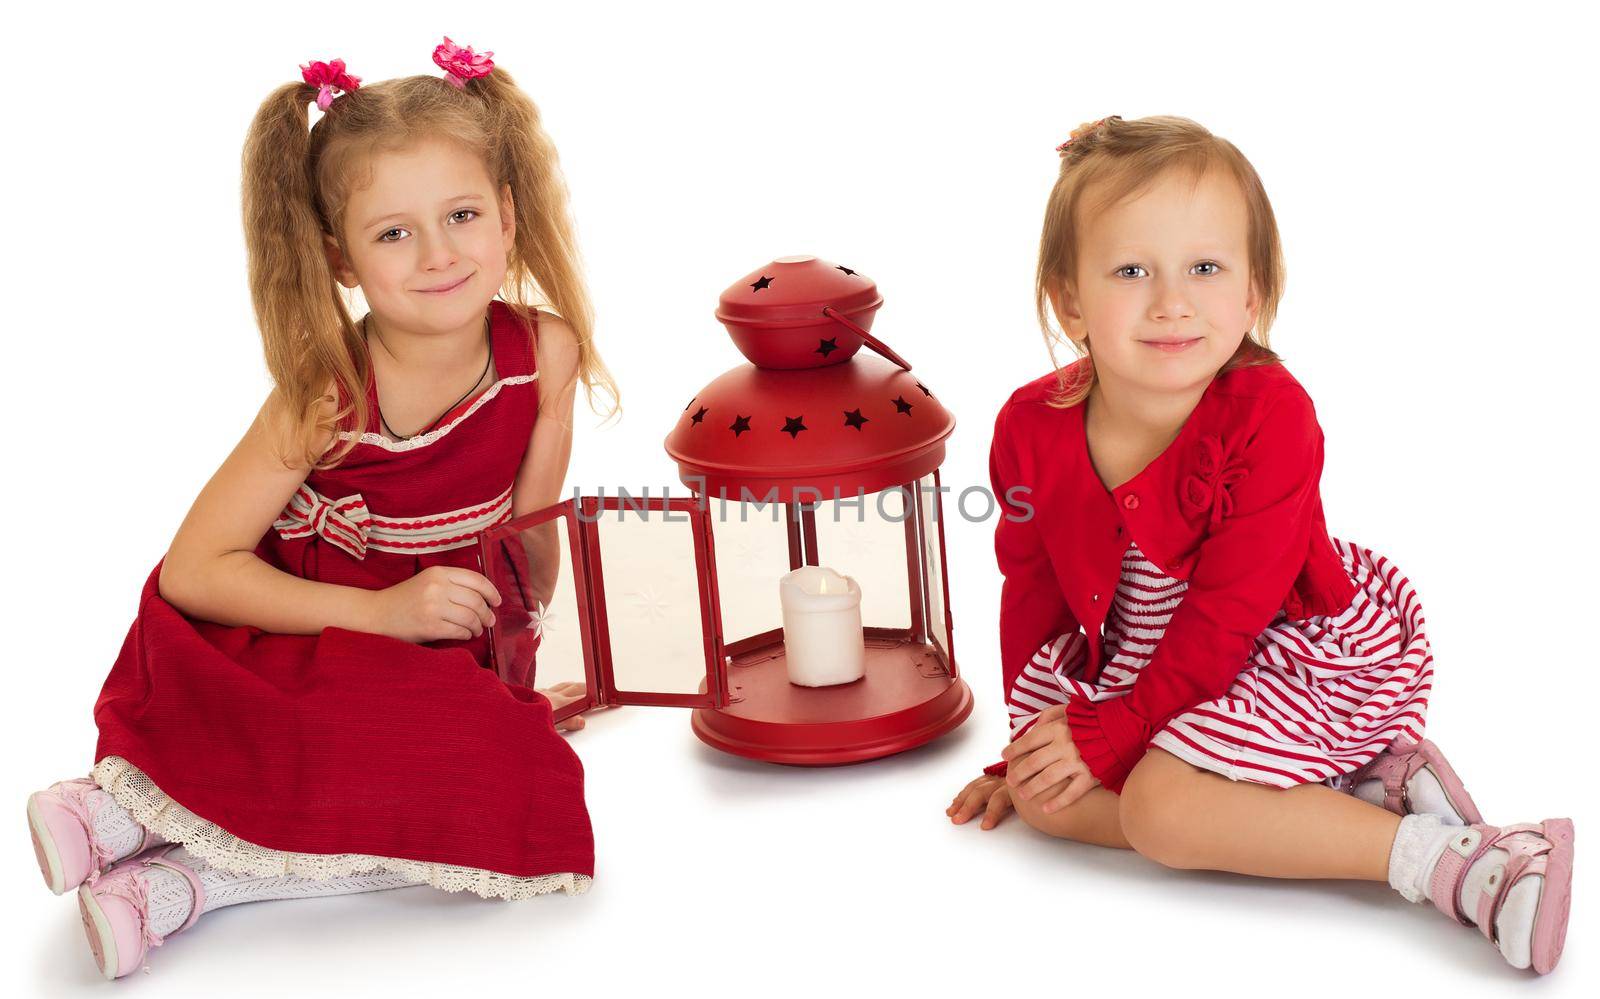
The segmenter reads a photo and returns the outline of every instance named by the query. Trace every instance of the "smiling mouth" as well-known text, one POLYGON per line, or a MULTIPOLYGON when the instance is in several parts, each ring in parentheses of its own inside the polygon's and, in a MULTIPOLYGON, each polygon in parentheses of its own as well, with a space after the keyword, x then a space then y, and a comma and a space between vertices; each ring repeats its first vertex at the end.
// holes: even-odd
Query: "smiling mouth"
POLYGON ((468 280, 471 275, 467 275, 453 284, 431 289, 421 289, 421 293, 432 294, 443 294, 454 290, 458 288, 468 280))
POLYGON ((1183 350, 1201 341, 1204 337, 1195 337, 1184 340, 1141 340, 1140 342, 1157 348, 1167 352, 1174 352, 1183 350))

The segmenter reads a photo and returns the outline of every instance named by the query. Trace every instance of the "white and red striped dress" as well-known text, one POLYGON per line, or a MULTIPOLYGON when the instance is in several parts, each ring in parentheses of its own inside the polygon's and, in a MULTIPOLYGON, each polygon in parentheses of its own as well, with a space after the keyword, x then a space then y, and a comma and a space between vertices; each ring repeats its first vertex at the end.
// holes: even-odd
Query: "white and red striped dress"
MULTIPOLYGON (((1389 560, 1353 543, 1331 539, 1357 589, 1349 606, 1337 614, 1292 621, 1282 611, 1258 637, 1242 670, 1226 694, 1181 712, 1153 737, 1151 744, 1202 768, 1231 778, 1282 787, 1324 780, 1359 769, 1398 736, 1421 739, 1433 665, 1421 607, 1410 583, 1389 560)), ((1165 574, 1132 543, 1124 554, 1119 582, 1103 628, 1105 662, 1094 683, 1081 679, 1087 660, 1087 639, 1081 630, 1058 636, 1042 647, 1022 670, 1007 696, 1013 738, 1045 708, 1079 696, 1096 702, 1128 694, 1151 657, 1189 584, 1165 574)))

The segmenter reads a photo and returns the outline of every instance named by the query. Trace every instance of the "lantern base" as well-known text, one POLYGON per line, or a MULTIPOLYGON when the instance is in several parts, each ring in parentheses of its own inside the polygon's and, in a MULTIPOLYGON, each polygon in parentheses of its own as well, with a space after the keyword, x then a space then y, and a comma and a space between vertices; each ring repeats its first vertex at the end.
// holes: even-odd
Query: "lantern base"
POLYGON ((698 708, 692 715, 694 733, 708 745, 732 754, 762 761, 805 766, 841 765, 886 757, 929 742, 960 725, 972 711, 972 697, 966 683, 950 674, 931 645, 903 640, 886 641, 867 639, 864 677, 850 683, 821 687, 796 686, 788 680, 785 645, 780 641, 734 658, 728 670, 729 702, 725 708, 698 708))

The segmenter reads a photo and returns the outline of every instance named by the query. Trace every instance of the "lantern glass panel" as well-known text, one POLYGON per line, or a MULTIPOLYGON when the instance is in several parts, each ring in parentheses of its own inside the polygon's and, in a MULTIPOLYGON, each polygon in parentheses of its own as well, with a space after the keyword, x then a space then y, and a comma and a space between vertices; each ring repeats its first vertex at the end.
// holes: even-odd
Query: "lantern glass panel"
POLYGON ((938 491, 938 483, 935 473, 919 479, 918 485, 921 519, 920 532, 923 550, 923 564, 926 570, 926 585, 928 614, 928 634, 935 647, 943 656, 948 665, 950 658, 950 639, 947 623, 940 525, 947 511, 944 498, 938 491))
POLYGON ((568 512, 539 524, 510 532, 492 532, 487 539, 485 574, 503 598, 500 607, 495 608, 496 626, 491 630, 496 668, 501 677, 511 683, 548 688, 567 681, 585 683, 587 674, 583 634, 584 615, 580 612, 577 594, 580 559, 575 557, 573 512, 567 503, 568 512))
POLYGON ((816 503, 815 512, 818 564, 854 578, 862 591, 861 613, 863 626, 902 629, 911 628, 911 599, 916 598, 908 577, 907 517, 913 515, 907 490, 897 486, 859 498, 851 496, 841 503, 830 498, 816 503))
POLYGON ((643 509, 625 504, 618 509, 601 511, 594 525, 598 537, 600 575, 603 585, 606 636, 610 647, 613 679, 618 690, 686 694, 697 693, 707 676, 705 638, 694 542, 695 522, 684 510, 643 509))
POLYGON ((785 505, 746 503, 716 497, 708 499, 725 645, 782 628, 782 610, 779 598, 779 579, 791 569, 785 505))

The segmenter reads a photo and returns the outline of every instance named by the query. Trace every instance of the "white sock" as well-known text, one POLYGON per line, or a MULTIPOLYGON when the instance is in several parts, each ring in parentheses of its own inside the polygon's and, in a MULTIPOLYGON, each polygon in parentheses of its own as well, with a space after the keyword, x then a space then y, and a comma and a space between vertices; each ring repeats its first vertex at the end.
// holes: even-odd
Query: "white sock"
MULTIPOLYGON (((1452 838, 1461 834, 1458 829, 1446 824, 1439 815, 1417 813, 1403 817, 1392 848, 1389 866, 1389 883, 1411 902, 1429 902, 1428 888, 1436 866, 1452 838)), ((1511 890, 1496 920, 1496 930, 1502 955, 1513 967, 1526 968, 1531 964, 1531 936, 1543 877, 1526 877, 1511 890)), ((1496 847, 1487 851, 1467 869, 1457 900, 1469 920, 1476 920, 1477 900, 1491 878, 1503 876, 1510 852, 1496 847)))
POLYGON ((145 877, 150 887, 150 907, 149 914, 151 930, 163 938, 176 930, 187 918, 193 903, 192 887, 184 877, 170 870, 155 866, 141 868, 140 873, 145 877))
POLYGON ((140 849, 163 844, 167 841, 153 833, 149 833, 109 794, 97 787, 87 793, 86 804, 90 812, 93 836, 112 851, 112 862, 123 859, 140 849))
POLYGON ((1389 884, 1412 903, 1429 901, 1428 887, 1435 864, 1444 851, 1451 836, 1456 835, 1455 829, 1445 825, 1437 815, 1418 813, 1402 817, 1391 850, 1389 865, 1389 884))
MULTIPOLYGON (((169 855, 174 861, 190 868, 198 875, 205 893, 202 914, 226 906, 253 901, 349 894, 403 887, 416 884, 400 875, 381 871, 341 878, 318 879, 289 875, 263 877, 237 874, 218 869, 180 847, 169 855)), ((153 865, 143 869, 150 882, 152 930, 163 937, 174 931, 187 919, 193 903, 192 887, 187 879, 175 871, 153 865)))
MULTIPOLYGON (((1452 808, 1441 784, 1430 769, 1424 765, 1406 783, 1406 790, 1414 813, 1438 815, 1447 825, 1461 826, 1466 824, 1464 818, 1452 808)), ((1374 779, 1365 781, 1355 787, 1352 793, 1357 797, 1372 804, 1383 807, 1385 799, 1385 789, 1382 780, 1374 779)))

